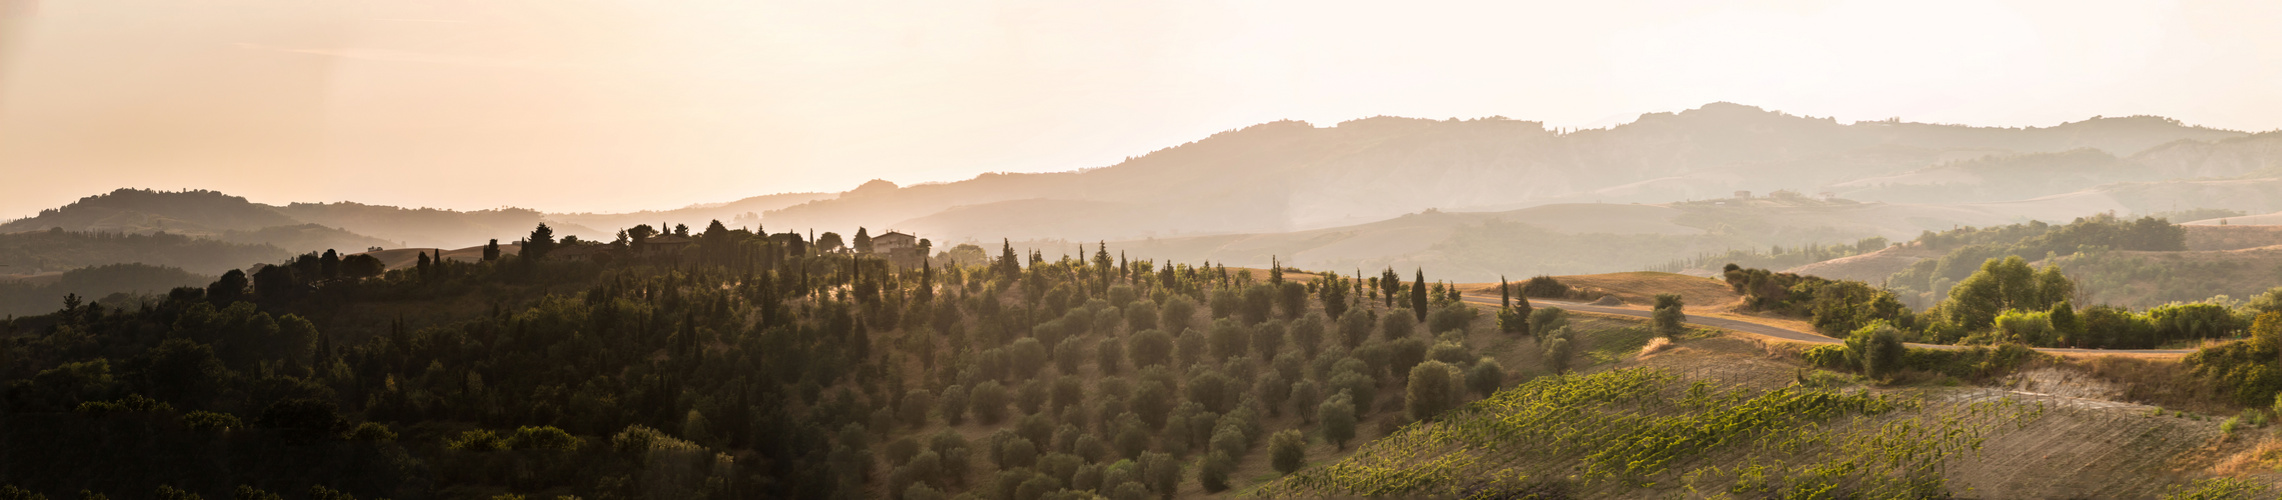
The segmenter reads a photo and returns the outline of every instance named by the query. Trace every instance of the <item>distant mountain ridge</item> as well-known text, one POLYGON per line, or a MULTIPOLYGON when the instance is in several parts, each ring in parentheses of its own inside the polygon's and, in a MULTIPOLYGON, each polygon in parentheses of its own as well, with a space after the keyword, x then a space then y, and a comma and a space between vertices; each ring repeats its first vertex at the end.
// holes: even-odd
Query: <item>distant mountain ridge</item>
POLYGON ((333 249, 354 253, 372 247, 462 247, 496 238, 507 242, 521 237, 542 221, 550 224, 559 235, 596 239, 611 239, 618 227, 665 222, 698 226, 715 219, 729 220, 744 214, 757 221, 758 213, 826 195, 806 193, 759 196, 731 202, 673 210, 622 214, 550 214, 519 208, 466 211, 425 208, 413 209, 351 202, 295 203, 279 206, 251 202, 243 197, 205 190, 165 191, 124 188, 83 198, 64 207, 42 210, 37 216, 0 223, 0 234, 62 229, 66 231, 139 234, 163 232, 235 243, 272 245, 295 253, 333 249))
MULTIPOLYGON (((1278 121, 1233 130, 1096 169, 1040 174, 987 174, 963 181, 902 187, 879 180, 839 195, 767 212, 762 221, 772 226, 840 229, 883 225, 947 240, 998 238, 1124 239, 1183 235, 1285 232, 1366 223, 1434 207, 1446 210, 1508 210, 1552 203, 1629 202, 1657 203, 1731 197, 1735 191, 1822 193, 1862 179, 1899 175, 1965 160, 2007 165, 2001 158, 2033 158, 2044 163, 1997 171, 2087 171, 2033 186, 1993 185, 1986 191, 2019 193, 2010 200, 2065 193, 2114 182, 2162 180, 2183 176, 2238 175, 2260 169, 2282 156, 2245 133, 2191 126, 2161 117, 2096 118, 2049 127, 2002 128, 1881 121, 1846 124, 1727 102, 1675 113, 1648 113, 1633 123, 1602 129, 1556 133, 1537 122, 1507 119, 1445 120, 1375 117, 1319 127, 1296 121, 1278 121), (2157 162, 2162 168, 2143 173, 2140 162, 2157 162)), ((1900 195, 1893 199, 1837 193, 1861 201, 1911 201, 1900 195)), ((1999 201, 1972 196, 1963 201, 1999 201)))

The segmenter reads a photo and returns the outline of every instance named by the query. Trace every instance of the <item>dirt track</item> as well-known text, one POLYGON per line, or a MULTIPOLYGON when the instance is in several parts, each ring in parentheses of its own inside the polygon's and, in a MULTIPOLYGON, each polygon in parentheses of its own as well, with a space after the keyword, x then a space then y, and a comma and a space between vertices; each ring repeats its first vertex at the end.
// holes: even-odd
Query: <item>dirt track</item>
MULTIPOLYGON (((1840 340, 1812 332, 1794 330, 1761 324, 1723 318, 1690 315, 1686 323, 1700 326, 1762 335, 1784 340, 1813 343, 1840 343, 1840 340)), ((1540 299, 1532 299, 1532 304, 1543 304, 1574 311, 1648 318, 1652 313, 1648 310, 1592 305, 1581 303, 1540 299)), ((2038 351, 2059 354, 2187 354, 2195 351, 2187 349, 2112 350, 2100 349, 2045 348, 2034 348, 2038 351)), ((1461 296, 1465 302, 1493 307, 1499 302, 1484 295, 1465 294, 1461 296)), ((1962 347, 1950 345, 1908 344, 1913 347, 1940 349, 1954 349, 1962 347)))

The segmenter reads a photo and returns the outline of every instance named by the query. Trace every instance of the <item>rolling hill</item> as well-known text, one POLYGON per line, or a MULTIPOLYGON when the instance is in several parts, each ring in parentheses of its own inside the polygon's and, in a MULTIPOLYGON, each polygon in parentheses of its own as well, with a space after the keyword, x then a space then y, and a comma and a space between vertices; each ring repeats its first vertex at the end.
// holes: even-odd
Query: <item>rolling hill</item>
MULTIPOLYGON (((1271 122, 1222 133, 1096 169, 1040 174, 987 174, 965 181, 907 186, 877 180, 844 193, 762 214, 771 226, 805 228, 889 227, 948 240, 1009 236, 1019 239, 1128 239, 1190 235, 1288 232, 1356 225, 1429 209, 1501 211, 1554 203, 1650 203, 1727 198, 1738 190, 1819 193, 1848 183, 1939 167, 1973 170, 1982 189, 2022 194, 1980 201, 2000 201, 2071 192, 2115 182, 2243 173, 2271 163, 2270 136, 2194 127, 2157 117, 2100 118, 2039 128, 1985 128, 1886 121, 1845 124, 1725 102, 1677 113, 1648 113, 1632 123, 1605 129, 1554 132, 1535 122, 1506 119, 1447 120, 1377 117, 1319 127, 1296 121, 1271 122), (2135 165, 2148 161, 2170 167, 2143 174, 2135 165), (2042 178, 2051 171, 2083 172, 2059 181, 2042 178)), ((1853 199, 1896 202, 1909 200, 1848 196, 1853 199)))
MULTIPOLYGON (((1541 274, 1579 274, 1637 270, 1668 263, 1675 258, 1742 248, 1849 242, 1874 235, 1904 240, 1927 230, 1946 229, 1960 225, 1993 225, 2014 220, 2003 212, 1973 207, 1883 204, 1792 198, 1695 202, 1658 205, 1612 204, 1560 204, 1497 212, 1423 212, 1372 223, 1295 232, 1136 239, 1113 242, 1112 247, 1180 262, 1208 261, 1251 266, 1267 265, 1272 257, 1301 268, 1336 270, 1424 267, 1445 274, 1434 278, 1476 282, 1541 274)), ((1028 242, 1028 247, 1067 248, 1064 240, 1028 242)))

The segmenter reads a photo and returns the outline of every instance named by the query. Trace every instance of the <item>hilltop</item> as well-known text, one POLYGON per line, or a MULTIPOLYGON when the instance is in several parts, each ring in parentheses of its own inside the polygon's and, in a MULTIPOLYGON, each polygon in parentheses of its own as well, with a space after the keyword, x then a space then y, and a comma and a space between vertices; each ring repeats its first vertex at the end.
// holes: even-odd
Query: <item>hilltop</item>
MULTIPOLYGON (((1991 128, 1884 121, 1847 124, 1727 103, 1712 103, 1691 111, 1645 114, 1634 122, 1605 129, 1556 131, 1535 122, 1501 118, 1455 120, 1373 117, 1322 127, 1290 120, 1235 129, 1096 169, 1042 174, 986 174, 966 181, 908 186, 876 181, 832 197, 763 213, 767 224, 792 227, 847 227, 893 220, 888 226, 954 240, 966 238, 1129 239, 1219 233, 1245 234, 1312 230, 1382 220, 1425 209, 1499 211, 1553 203, 1647 203, 1726 198, 1736 191, 1843 192, 1845 183, 1897 175, 1963 160, 2018 157, 2035 159, 2029 174, 1981 180, 1992 193, 2010 189, 2031 197, 2132 180, 2239 174, 2272 163, 2271 137, 2189 126, 2158 117, 2099 118, 2041 128, 1991 128), (2064 182, 2041 179, 2039 170, 2085 171, 2085 161, 2107 165, 2064 182), (2118 158, 2171 166, 2143 173, 2118 158)), ((1905 202, 1907 197, 1842 196, 1869 201, 1905 202)))

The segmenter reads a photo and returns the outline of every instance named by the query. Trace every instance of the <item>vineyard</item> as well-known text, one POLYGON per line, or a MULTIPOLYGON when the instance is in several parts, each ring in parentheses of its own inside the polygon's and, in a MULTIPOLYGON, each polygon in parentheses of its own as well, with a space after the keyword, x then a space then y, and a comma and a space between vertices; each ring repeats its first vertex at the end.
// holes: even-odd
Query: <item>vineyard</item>
POLYGON ((1942 403, 1916 398, 1793 386, 1768 390, 1716 387, 1710 381, 1687 381, 1665 369, 1631 368, 1586 374, 1541 377, 1371 443, 1344 460, 1304 470, 1249 492, 1259 497, 1422 496, 1497 498, 1566 495, 1595 496, 1647 491, 1696 497, 1871 498, 1940 496, 1944 486, 1942 466, 1951 458, 1976 452, 1991 432, 2015 429, 2043 415, 2043 406, 2002 400, 1968 403, 1942 403))

